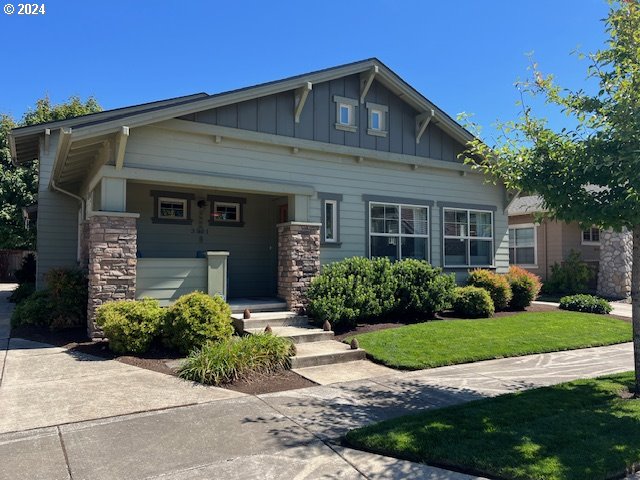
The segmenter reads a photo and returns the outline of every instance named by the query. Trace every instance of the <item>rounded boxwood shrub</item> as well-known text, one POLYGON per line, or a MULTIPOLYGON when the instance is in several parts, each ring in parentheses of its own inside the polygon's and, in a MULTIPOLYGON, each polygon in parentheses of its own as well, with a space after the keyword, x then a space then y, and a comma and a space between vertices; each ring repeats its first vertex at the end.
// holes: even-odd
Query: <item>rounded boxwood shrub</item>
POLYGON ((577 295, 565 296, 560 299, 560 308, 566 310, 576 311, 588 313, 603 314, 609 314, 612 310, 611 305, 604 299, 596 296, 584 294, 575 294, 577 295))
POLYGON ((48 292, 44 291, 37 291, 16 305, 11 317, 11 326, 16 327, 25 325, 42 326, 47 326, 50 322, 50 298, 48 292))
POLYGON ((495 313, 495 309, 493 301, 487 290, 478 287, 470 286, 456 288, 454 294, 453 309, 456 314, 464 318, 486 318, 490 317, 495 313))
POLYGON ((32 295, 35 291, 35 283, 22 283, 12 292, 9 298, 9 302, 18 304, 32 295))
POLYGON ((443 273, 441 268, 437 268, 422 260, 410 259, 404 259, 393 264, 391 273, 395 276, 397 284, 396 298, 398 302, 397 308, 399 312, 414 315, 423 315, 432 317, 438 312, 451 308, 456 284, 454 274, 447 275, 443 273))
POLYGON ((165 312, 156 299, 144 299, 139 301, 129 300, 110 302, 102 305, 97 309, 96 322, 102 329, 109 342, 109 348, 114 352, 119 354, 130 353, 144 353, 149 347, 154 338, 159 334, 165 312))
POLYGON ((324 266, 323 272, 313 280, 307 294, 309 302, 309 313, 320 321, 328 320, 335 326, 353 326, 358 322, 382 317, 392 312, 396 306, 395 294, 397 289, 397 282, 392 272, 392 264, 388 258, 375 258, 353 257, 324 266))
POLYGON ((511 266, 506 278, 511 288, 512 294, 512 298, 508 306, 515 310, 522 310, 530 305, 532 301, 536 299, 541 289, 542 284, 538 276, 522 268, 515 266, 511 266))
POLYGON ((164 332, 165 342, 169 347, 174 348, 182 353, 187 353, 192 349, 200 347, 209 341, 219 341, 227 339, 234 333, 232 323, 230 306, 219 296, 212 297, 202 292, 194 292, 182 296, 170 307, 166 317, 164 332))
POLYGON ((467 282, 467 285, 485 289, 491 297, 496 311, 505 310, 508 306, 512 297, 512 292, 509 283, 505 277, 489 270, 477 269, 470 272, 467 282))

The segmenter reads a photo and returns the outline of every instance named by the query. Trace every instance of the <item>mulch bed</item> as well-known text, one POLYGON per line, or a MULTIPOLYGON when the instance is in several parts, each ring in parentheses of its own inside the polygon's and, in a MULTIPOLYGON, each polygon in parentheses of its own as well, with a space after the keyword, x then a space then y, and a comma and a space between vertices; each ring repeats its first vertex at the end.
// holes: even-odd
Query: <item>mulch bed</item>
MULTIPOLYGON (((152 345, 151 349, 144 354, 136 356, 128 355, 115 355, 108 347, 107 342, 89 340, 86 336, 86 328, 76 328, 57 331, 52 331, 45 327, 23 326, 12 329, 11 336, 38 342, 46 343, 65 348, 72 352, 77 352, 111 360, 115 360, 125 364, 173 376, 177 376, 176 372, 164 363, 168 360, 178 359, 184 357, 174 351, 166 349, 159 343, 152 345)), ((251 378, 239 380, 230 384, 222 385, 220 387, 248 394, 263 394, 309 387, 317 384, 291 371, 284 371, 271 375, 256 375, 251 378)))

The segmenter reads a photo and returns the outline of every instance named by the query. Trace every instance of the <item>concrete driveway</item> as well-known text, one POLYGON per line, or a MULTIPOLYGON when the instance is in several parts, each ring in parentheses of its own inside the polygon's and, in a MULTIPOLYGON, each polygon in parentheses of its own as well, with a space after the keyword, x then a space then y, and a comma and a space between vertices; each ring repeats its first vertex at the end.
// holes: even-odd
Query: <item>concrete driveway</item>
POLYGON ((400 415, 554 383, 628 370, 633 366, 631 344, 506 359, 413 372, 398 372, 372 379, 256 396, 244 395, 222 389, 194 385, 169 376, 89 356, 75 356, 56 348, 17 339, 1 340, 0 359, 4 369, 0 385, 0 451, 0 479, 150 479, 277 478, 287 479, 346 478, 468 480, 474 477, 343 448, 338 444, 340 436, 351 428, 400 415))

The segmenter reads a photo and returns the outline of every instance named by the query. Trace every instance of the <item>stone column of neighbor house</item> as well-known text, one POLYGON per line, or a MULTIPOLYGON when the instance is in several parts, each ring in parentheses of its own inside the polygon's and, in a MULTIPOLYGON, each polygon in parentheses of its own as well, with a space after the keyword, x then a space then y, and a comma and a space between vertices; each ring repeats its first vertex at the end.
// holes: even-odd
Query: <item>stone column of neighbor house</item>
POLYGON ((597 293, 602 296, 617 298, 626 298, 630 296, 631 290, 631 279, 633 236, 631 232, 625 229, 620 232, 616 232, 610 229, 600 233, 600 254, 598 278, 597 293))
POLYGON ((137 246, 137 236, 136 215, 111 212, 103 214, 97 213, 87 219, 88 283, 88 334, 90 338, 103 338, 103 333, 95 322, 97 308, 104 303, 116 300, 135 299, 136 284, 137 246))
POLYGON ((316 223, 296 222, 288 222, 277 225, 278 235, 278 296, 286 301, 288 310, 299 311, 306 307, 308 302, 306 294, 312 279, 320 273, 320 224, 316 223))

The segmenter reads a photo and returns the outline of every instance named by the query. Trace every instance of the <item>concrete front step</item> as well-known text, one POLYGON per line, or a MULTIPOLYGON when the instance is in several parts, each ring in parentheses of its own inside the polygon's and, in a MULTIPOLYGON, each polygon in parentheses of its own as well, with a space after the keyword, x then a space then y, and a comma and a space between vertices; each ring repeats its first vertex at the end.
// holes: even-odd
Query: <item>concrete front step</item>
POLYGON ((232 314, 234 326, 240 333, 253 329, 264 329, 268 324, 272 327, 299 326, 308 326, 308 317, 305 315, 299 315, 294 312, 286 311, 279 311, 277 312, 265 312, 251 313, 251 319, 244 319, 242 313, 232 314))
POLYGON ((336 341, 320 341, 311 343, 304 343, 296 345, 296 355, 291 358, 291 368, 302 368, 315 366, 349 362, 350 361, 361 360, 366 358, 366 352, 361 349, 352 350, 349 345, 336 341))
MULTIPOLYGON (((289 338, 296 344, 333 340, 334 334, 332 331, 324 331, 321 329, 313 327, 306 325, 308 326, 294 326, 272 327, 272 334, 279 336, 289 338)), ((244 331, 251 334, 261 333, 264 332, 264 328, 249 328, 244 331)))

